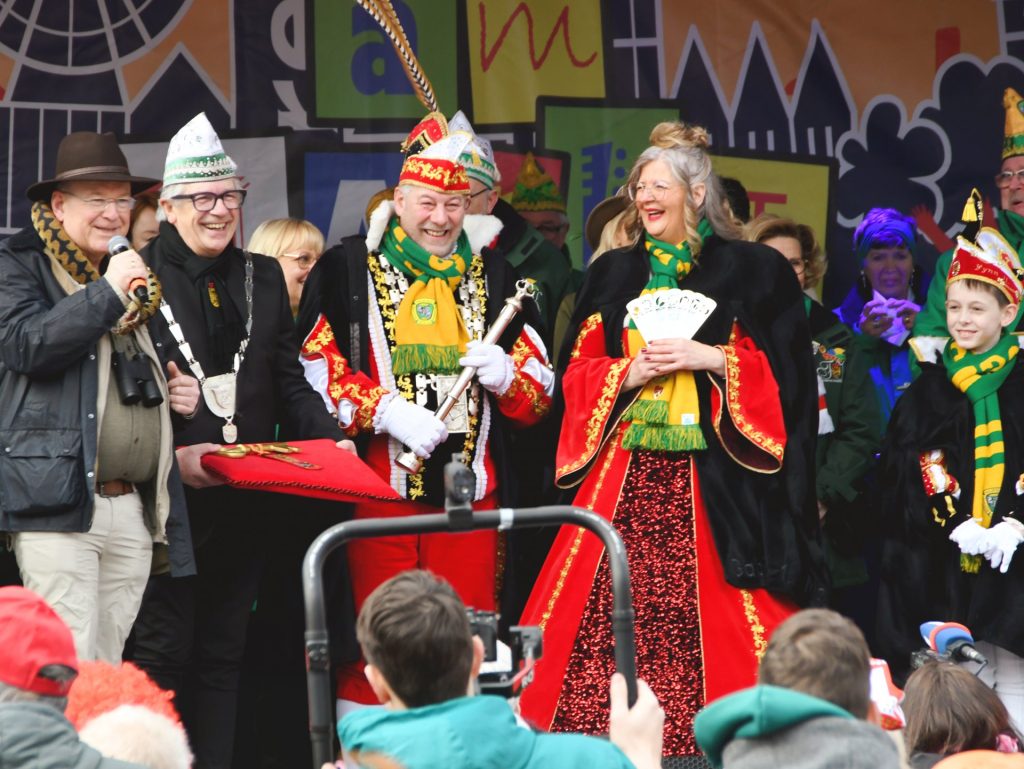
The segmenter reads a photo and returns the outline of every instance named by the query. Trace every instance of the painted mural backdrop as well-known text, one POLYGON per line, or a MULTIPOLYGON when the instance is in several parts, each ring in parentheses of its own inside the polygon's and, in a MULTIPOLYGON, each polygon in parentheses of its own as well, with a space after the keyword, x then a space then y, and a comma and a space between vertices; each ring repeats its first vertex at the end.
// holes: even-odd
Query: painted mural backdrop
MULTIPOLYGON (((1008 85, 1024 92, 1024 3, 1020 0, 786 0, 402 0, 393 2, 448 115, 460 106, 495 144, 508 186, 525 150, 533 148, 567 194, 573 228, 570 246, 578 264, 590 256, 579 235, 589 208, 620 185, 654 121, 679 117, 709 127, 720 172, 742 179, 756 209, 786 213, 816 226, 827 244, 831 265, 825 299, 837 302, 859 270, 850 257, 849 236, 867 208, 886 204, 913 214, 931 242, 921 254, 927 264, 956 231, 958 215, 972 185, 994 202, 1002 127, 1001 94, 1008 85)), ((269 216, 306 216, 334 240, 361 227, 367 197, 395 180, 399 167, 396 145, 422 112, 389 45, 364 11, 342 0, 0 0, 0 233, 13 233, 28 221, 24 187, 52 172, 56 145, 71 130, 112 130, 124 139, 134 171, 159 175, 166 140, 195 113, 205 110, 239 164, 249 190, 244 233, 269 216)))

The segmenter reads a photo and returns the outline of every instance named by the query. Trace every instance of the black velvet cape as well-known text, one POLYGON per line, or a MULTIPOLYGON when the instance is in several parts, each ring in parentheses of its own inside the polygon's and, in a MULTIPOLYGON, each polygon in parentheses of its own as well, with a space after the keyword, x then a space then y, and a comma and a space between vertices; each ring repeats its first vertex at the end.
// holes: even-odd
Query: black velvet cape
MULTIPOLYGON (((769 475, 746 469, 733 460, 714 436, 711 420, 711 376, 696 376, 702 428, 708 439, 708 449, 693 453, 715 542, 728 582, 738 588, 763 588, 789 596, 801 604, 825 605, 828 585, 816 508, 814 458, 817 423, 817 388, 803 296, 793 270, 774 248, 712 236, 707 239, 692 271, 678 285, 713 298, 718 306, 693 338, 709 345, 727 345, 734 320, 767 357, 778 386, 787 437, 782 469, 769 475)), ((649 258, 642 242, 633 247, 608 252, 590 266, 580 291, 559 369, 564 371, 580 324, 595 312, 601 312, 609 356, 622 356, 622 333, 626 303, 639 295, 650 278, 649 258)), ((615 409, 622 410, 631 398, 620 397, 615 409)))

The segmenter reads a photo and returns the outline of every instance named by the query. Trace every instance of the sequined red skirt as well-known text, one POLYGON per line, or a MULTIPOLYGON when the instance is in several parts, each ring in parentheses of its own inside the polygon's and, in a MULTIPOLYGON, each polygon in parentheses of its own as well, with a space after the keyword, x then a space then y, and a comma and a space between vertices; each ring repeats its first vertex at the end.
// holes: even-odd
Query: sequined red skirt
MULTIPOLYGON (((629 558, 636 623, 637 673, 650 685, 666 712, 664 751, 665 756, 699 755, 692 733, 693 716, 707 701, 756 682, 756 667, 770 630, 795 608, 761 591, 740 591, 727 584, 713 543, 690 454, 633 451, 612 520, 623 538, 629 558)), ((599 734, 608 733, 608 685, 614 669, 613 640, 610 620, 612 604, 608 558, 602 555, 576 634, 551 726, 551 730, 599 734)), ((620 488, 606 482, 605 488, 620 488)))

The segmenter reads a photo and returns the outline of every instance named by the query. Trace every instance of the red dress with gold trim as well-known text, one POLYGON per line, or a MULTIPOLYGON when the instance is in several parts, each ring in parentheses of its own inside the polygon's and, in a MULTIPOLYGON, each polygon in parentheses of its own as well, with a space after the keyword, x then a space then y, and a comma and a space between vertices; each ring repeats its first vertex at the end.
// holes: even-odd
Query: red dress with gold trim
MULTIPOLYGON (((755 683, 758 662, 773 628, 797 608, 790 599, 757 586, 735 587, 727 579, 710 520, 728 513, 705 495, 702 472, 717 474, 714 464, 698 462, 711 449, 741 475, 729 483, 758 482, 781 471, 788 435, 779 388, 769 358, 737 320, 718 345, 727 356, 724 380, 701 371, 694 374, 702 403, 701 425, 709 450, 673 452, 623 449, 624 409, 641 391, 621 392, 632 359, 622 356, 626 341, 609 355, 609 332, 599 311, 582 321, 562 383, 565 405, 555 478, 564 487, 580 484, 574 502, 611 520, 622 535, 630 562, 636 630, 638 676, 649 684, 666 711, 664 754, 698 755, 691 731, 694 714, 708 701, 755 683)), ((521 624, 540 625, 544 631, 544 655, 521 701, 523 716, 541 728, 597 734, 608 732, 607 689, 614 669, 609 566, 599 539, 579 528, 566 526, 560 531, 526 608, 521 624)), ((612 320, 622 327, 622 314, 612 320)))

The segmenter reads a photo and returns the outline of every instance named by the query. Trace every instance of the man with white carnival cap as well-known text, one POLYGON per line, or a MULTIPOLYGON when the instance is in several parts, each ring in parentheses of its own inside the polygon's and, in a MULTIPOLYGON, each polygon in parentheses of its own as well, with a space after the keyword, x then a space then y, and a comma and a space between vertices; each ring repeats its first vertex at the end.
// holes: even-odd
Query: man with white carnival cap
MULTIPOLYGON (((371 215, 368 235, 349 237, 323 255, 306 282, 298 322, 307 374, 346 433, 356 438, 367 463, 407 501, 401 506, 357 503, 355 518, 436 512, 444 505, 443 469, 454 453, 461 453, 476 475, 475 506, 487 510, 508 502, 507 494, 515 489, 507 441, 509 428, 534 424, 548 412, 554 379, 540 337, 524 320, 532 308, 512 321, 497 346, 480 342, 515 289, 516 278, 502 256, 487 247, 501 226, 492 216, 466 217, 470 184, 460 158, 472 136, 450 131, 444 116, 434 112, 415 127, 402 147, 407 152, 393 200, 382 201, 371 215), (475 380, 444 423, 433 415, 464 366, 477 367, 475 380), (408 475, 394 464, 404 444, 425 461, 420 472, 408 475)), ((499 562, 496 532, 483 531, 452 535, 433 535, 352 542, 347 550, 357 606, 383 581, 408 568, 427 568, 446 578, 469 606, 493 611, 499 562)), ((339 699, 366 704, 377 702, 360 669, 351 666, 340 675, 339 699)))
POLYGON ((175 422, 175 436, 195 545, 198 577, 174 581, 158 575, 151 578, 137 625, 135 659, 161 686, 174 690, 194 749, 197 769, 231 766, 239 676, 248 621, 263 566, 263 550, 283 525, 279 515, 281 496, 231 489, 204 470, 199 458, 224 443, 274 442, 278 423, 282 439, 345 438, 338 426, 324 411, 322 402, 303 377, 283 274, 275 259, 245 252, 233 244, 246 194, 237 170, 205 115, 200 114, 181 129, 170 142, 161 193, 159 234, 141 253, 163 284, 165 305, 153 325, 160 343, 179 367, 199 378, 203 392, 195 415, 175 422))

